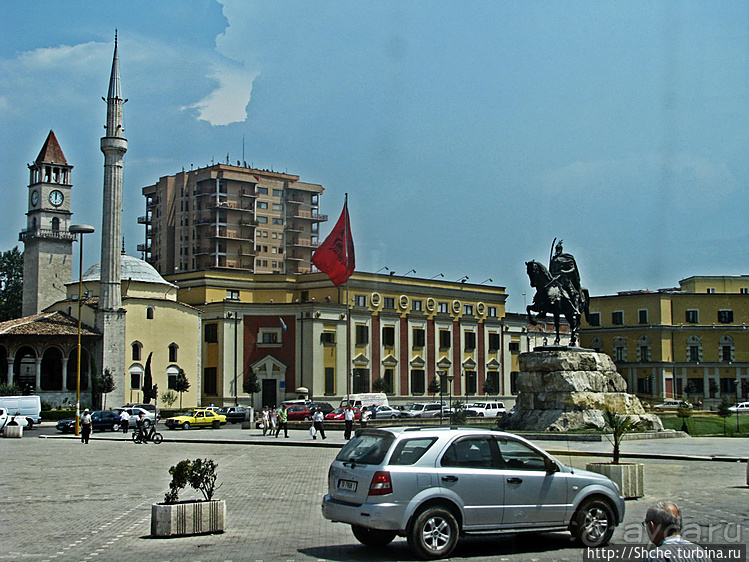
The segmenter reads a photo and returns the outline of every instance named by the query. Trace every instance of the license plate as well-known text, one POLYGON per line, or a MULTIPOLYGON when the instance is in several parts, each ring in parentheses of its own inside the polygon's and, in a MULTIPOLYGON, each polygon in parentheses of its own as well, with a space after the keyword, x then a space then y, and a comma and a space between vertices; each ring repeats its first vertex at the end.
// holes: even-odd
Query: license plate
POLYGON ((345 480, 342 479, 338 481, 338 488, 342 490, 348 491, 355 492, 357 488, 357 481, 345 480))

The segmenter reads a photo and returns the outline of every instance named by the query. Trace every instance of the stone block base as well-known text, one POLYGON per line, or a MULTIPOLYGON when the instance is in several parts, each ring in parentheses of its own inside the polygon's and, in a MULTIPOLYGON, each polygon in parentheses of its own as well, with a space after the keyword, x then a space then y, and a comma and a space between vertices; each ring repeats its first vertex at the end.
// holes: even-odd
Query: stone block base
POLYGON ((23 438, 23 426, 17 425, 6 425, 3 429, 3 436, 6 438, 23 438))
POLYGON ((644 496, 644 465, 639 463, 623 463, 619 464, 607 463, 587 463, 586 470, 607 476, 618 485, 622 496, 626 499, 632 499, 639 498, 644 496))
POLYGON ((151 535, 155 537, 186 536, 192 535, 222 533, 225 529, 226 513, 226 505, 224 500, 214 500, 210 501, 186 502, 174 504, 152 504, 151 529, 151 535))

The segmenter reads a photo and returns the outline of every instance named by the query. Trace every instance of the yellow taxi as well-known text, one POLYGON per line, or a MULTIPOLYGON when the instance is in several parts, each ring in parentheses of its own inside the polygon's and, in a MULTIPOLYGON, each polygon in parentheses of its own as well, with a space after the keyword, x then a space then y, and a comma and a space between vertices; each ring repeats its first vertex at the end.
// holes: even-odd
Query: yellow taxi
POLYGON ((225 415, 219 414, 209 409, 193 409, 176 416, 168 418, 165 422, 166 426, 170 429, 174 429, 180 427, 183 429, 188 429, 193 426, 198 427, 207 427, 218 428, 222 425, 226 424, 227 420, 225 415))

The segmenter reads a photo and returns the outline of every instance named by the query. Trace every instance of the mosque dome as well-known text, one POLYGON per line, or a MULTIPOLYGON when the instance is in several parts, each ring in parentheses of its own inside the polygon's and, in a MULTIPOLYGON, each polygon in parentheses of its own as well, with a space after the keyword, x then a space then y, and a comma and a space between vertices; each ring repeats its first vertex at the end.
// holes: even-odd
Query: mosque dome
MULTIPOLYGON (((153 266, 142 260, 122 254, 121 257, 121 281, 125 281, 156 284, 174 286, 162 277, 153 266)), ((100 263, 97 263, 86 270, 82 277, 82 282, 99 282, 101 277, 101 270, 100 263)))

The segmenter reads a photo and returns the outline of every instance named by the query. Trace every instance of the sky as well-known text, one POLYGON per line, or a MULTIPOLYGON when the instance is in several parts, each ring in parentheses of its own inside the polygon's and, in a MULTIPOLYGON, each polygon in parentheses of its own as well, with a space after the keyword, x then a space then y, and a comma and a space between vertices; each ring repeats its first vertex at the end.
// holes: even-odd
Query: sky
MULTIPOLYGON (((136 218, 146 213, 141 188, 182 170, 227 161, 298 175, 301 180, 325 186, 320 210, 331 218, 320 227, 323 236, 332 228, 348 193, 358 271, 375 272, 383 268, 424 278, 434 277, 507 287, 509 311, 519 311, 533 298, 523 262, 534 259, 547 264, 552 241, 560 238, 577 260, 583 285, 594 295, 673 287, 690 275, 748 275, 749 241, 749 3, 743 1, 707 2, 361 1, 148 0, 144 1, 9 0, 0 4, 0 181, 0 251, 18 245, 28 201, 28 164, 36 158, 51 128, 73 169, 72 221, 101 227, 103 157, 99 145, 106 117, 105 97, 117 28, 128 148, 125 158, 123 228, 127 252, 134 257, 146 234, 136 218)), ((97 251, 86 251, 84 268, 100 260, 97 251)))

